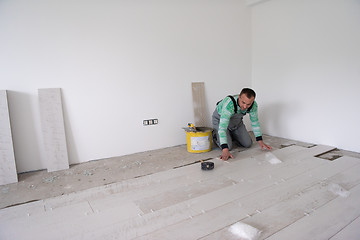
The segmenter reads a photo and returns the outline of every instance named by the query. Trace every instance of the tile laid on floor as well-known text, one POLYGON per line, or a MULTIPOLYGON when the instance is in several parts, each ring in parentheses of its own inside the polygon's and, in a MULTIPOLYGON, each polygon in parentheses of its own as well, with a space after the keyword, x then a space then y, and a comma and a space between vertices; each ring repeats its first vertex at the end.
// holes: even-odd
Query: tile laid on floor
MULTIPOLYGON (((317 184, 325 178, 344 170, 338 160, 331 162, 312 156, 328 149, 325 145, 309 148, 292 146, 271 152, 281 160, 281 164, 272 164, 267 161, 265 152, 254 151, 250 156, 245 154, 237 154, 236 158, 227 162, 216 159, 212 159, 215 164, 215 169, 211 171, 202 171, 199 163, 189 165, 82 191, 0 210, 0 235, 2 239, 35 239, 60 239, 64 238, 69 239, 131 239, 135 238, 148 239, 195 239, 205 237, 210 239, 218 234, 223 234, 230 225, 238 221, 247 219, 251 216, 264 211, 272 215, 271 209, 275 208, 279 201, 287 207, 286 201, 305 189, 317 184)), ((267 237, 279 229, 275 227, 266 227, 260 224, 267 237)), ((346 161, 343 165, 348 168, 359 163, 359 159, 346 161)), ((287 221, 289 216, 283 216, 286 225, 287 221)), ((298 204, 300 213, 302 204, 298 204)))

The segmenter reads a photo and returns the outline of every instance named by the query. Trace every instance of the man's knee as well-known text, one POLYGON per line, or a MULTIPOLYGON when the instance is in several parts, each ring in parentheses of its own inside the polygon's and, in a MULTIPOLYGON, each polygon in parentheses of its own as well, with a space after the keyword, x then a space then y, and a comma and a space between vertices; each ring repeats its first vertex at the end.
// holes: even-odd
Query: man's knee
POLYGON ((250 148, 251 147, 253 142, 252 143, 252 139, 249 139, 249 140, 242 143, 242 146, 246 148, 250 148))
POLYGON ((229 141, 229 139, 227 145, 228 143, 228 147, 229 151, 232 150, 233 146, 232 140, 229 141))

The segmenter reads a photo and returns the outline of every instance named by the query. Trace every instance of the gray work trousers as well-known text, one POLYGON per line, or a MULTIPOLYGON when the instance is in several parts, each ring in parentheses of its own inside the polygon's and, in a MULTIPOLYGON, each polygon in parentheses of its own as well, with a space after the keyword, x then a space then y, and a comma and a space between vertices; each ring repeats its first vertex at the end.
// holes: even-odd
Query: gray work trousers
MULTIPOLYGON (((230 151, 233 147, 233 140, 237 145, 248 148, 252 146, 252 140, 244 124, 242 119, 244 115, 240 113, 235 113, 230 119, 228 127, 226 131, 227 141, 228 146, 230 151)), ((213 140, 215 144, 221 148, 220 144, 218 131, 219 129, 220 116, 216 108, 212 115, 213 133, 213 140)))

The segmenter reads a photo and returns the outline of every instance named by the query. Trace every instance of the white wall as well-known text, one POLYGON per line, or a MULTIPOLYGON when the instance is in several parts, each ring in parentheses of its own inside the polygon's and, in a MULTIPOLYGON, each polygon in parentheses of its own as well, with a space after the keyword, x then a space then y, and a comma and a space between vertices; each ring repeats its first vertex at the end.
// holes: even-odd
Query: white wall
POLYGON ((335 146, 339 148, 360 152, 360 145, 358 139, 360 132, 360 112, 357 106, 360 100, 360 0, 270 0, 252 7, 252 61, 253 87, 257 90, 259 101, 263 102, 261 115, 263 131, 271 135, 335 146))
POLYGON ((117 0, 97 1, 71 0, 2 0, 0 4, 0 89, 9 89, 9 102, 17 169, 21 172, 45 168, 40 127, 37 91, 40 88, 62 88, 66 131, 70 163, 75 163, 127 154, 177 145, 186 143, 185 134, 181 128, 193 120, 191 89, 191 82, 205 81, 209 118, 217 101, 228 94, 239 92, 240 88, 251 84, 250 38, 250 11, 242 1, 234 0, 117 0), (155 126, 142 127, 142 119, 159 118, 159 124, 155 126))

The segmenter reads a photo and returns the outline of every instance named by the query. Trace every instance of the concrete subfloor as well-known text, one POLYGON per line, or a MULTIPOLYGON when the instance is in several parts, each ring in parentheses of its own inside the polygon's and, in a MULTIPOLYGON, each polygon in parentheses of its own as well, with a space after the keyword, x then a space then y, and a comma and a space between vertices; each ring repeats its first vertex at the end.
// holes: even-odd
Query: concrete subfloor
MULTIPOLYGON (((196 154, 187 152, 186 145, 178 146, 133 154, 125 156, 109 158, 73 165, 67 170, 48 173, 46 170, 18 174, 19 182, 0 186, 0 209, 18 205, 57 196, 65 195, 70 193, 101 186, 147 175, 191 164, 197 163, 201 161, 216 158, 221 154, 220 149, 216 148, 209 152, 196 154)), ((264 141, 275 149, 278 149, 292 145, 296 145, 306 147, 317 145, 312 143, 306 143, 272 136, 264 135, 264 141)), ((357 153, 336 149, 317 157, 332 160, 344 156, 348 156, 360 158, 360 153, 357 153)), ((239 154, 251 154, 261 151, 255 140, 253 146, 249 149, 238 147, 231 151, 235 156, 239 154)))

